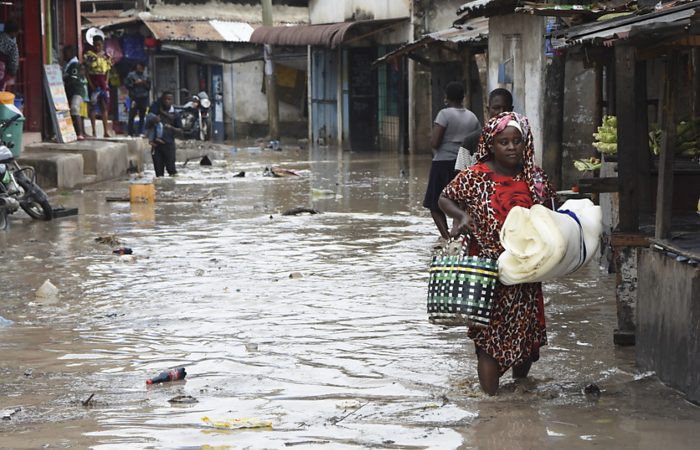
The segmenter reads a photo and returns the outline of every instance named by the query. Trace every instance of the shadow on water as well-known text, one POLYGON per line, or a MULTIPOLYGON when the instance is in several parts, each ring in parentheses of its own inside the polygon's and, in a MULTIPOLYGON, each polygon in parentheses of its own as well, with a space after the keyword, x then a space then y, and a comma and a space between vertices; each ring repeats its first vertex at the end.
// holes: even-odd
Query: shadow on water
POLYGON ((0 314, 17 322, 0 330, 0 410, 22 407, 10 420, 0 422, 0 448, 34 448, 44 445, 83 448, 194 448, 206 445, 257 448, 316 447, 337 448, 589 448, 592 444, 604 448, 695 448, 700 412, 651 377, 638 376, 633 364, 633 349, 616 349, 611 338, 615 317, 612 278, 591 265, 578 275, 545 285, 550 343, 526 382, 517 384, 504 377, 500 396, 487 399, 478 388, 473 347, 462 329, 428 325, 424 311, 429 255, 436 238, 431 219, 421 206, 430 159, 316 150, 307 152, 228 153, 209 167, 188 164, 177 179, 158 183, 159 202, 152 206, 105 202, 105 197, 127 192, 126 182, 100 184, 75 193, 56 193, 51 200, 80 208, 81 216, 42 224, 14 217, 11 231, 0 236, 3 261, 12 261, 13 269, 3 274, 4 294, 0 314), (257 418, 273 422, 270 429, 213 430, 201 420, 205 415, 213 420, 257 418), (146 387, 144 381, 165 368, 187 366, 186 381, 146 387), (134 250, 134 255, 117 256, 93 238, 113 234, 134 250), (60 297, 52 302, 34 299, 34 290, 48 277, 60 288, 60 297), (298 171, 299 175, 281 178, 262 177, 263 169, 273 165, 298 171), (284 216, 280 213, 292 207, 313 207, 323 214, 284 216), (171 404, 168 400, 181 394, 197 398, 196 404, 171 404), (601 387, 601 395, 593 398, 581 392, 591 382, 601 387), (233 172, 246 171, 245 178, 232 178, 233 172))

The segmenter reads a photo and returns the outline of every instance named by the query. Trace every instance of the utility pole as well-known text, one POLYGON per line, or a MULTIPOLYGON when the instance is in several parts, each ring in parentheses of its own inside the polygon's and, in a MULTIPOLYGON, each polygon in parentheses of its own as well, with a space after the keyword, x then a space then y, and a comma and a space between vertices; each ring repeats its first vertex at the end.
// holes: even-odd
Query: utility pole
MULTIPOLYGON (((269 130, 270 139, 274 140, 278 140, 280 136, 279 131, 279 108, 277 96, 277 89, 276 78, 274 68, 274 63, 272 59, 272 46, 268 44, 264 44, 264 59, 265 65, 264 69, 265 77, 265 84, 267 97, 269 130)), ((272 4, 271 0, 261 0, 262 6, 263 26, 273 26, 272 15, 272 4)))

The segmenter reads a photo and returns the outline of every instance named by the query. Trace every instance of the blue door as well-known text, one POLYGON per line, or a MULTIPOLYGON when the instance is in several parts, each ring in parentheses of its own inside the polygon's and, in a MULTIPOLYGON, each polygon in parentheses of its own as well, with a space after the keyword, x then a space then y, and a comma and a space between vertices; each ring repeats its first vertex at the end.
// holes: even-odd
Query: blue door
POLYGON ((338 63, 335 51, 321 48, 312 48, 312 59, 311 87, 312 95, 311 99, 312 115, 312 140, 314 144, 328 145, 337 142, 337 85, 338 63))

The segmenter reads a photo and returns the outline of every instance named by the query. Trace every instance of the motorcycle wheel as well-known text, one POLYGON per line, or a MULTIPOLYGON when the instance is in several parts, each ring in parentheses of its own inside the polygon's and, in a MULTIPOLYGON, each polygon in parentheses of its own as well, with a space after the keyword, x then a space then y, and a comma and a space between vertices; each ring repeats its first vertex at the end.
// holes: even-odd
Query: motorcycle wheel
POLYGON ((34 219, 39 220, 43 220, 48 221, 52 219, 52 208, 47 200, 37 201, 33 198, 29 198, 26 202, 22 202, 20 205, 23 210, 30 216, 34 219))
POLYGON ((33 190, 40 188, 24 177, 17 177, 17 180, 27 194, 26 198, 20 202, 20 207, 31 217, 36 220, 43 220, 48 221, 52 219, 53 215, 52 208, 49 203, 45 198, 45 194, 43 200, 36 200, 32 194, 33 190))

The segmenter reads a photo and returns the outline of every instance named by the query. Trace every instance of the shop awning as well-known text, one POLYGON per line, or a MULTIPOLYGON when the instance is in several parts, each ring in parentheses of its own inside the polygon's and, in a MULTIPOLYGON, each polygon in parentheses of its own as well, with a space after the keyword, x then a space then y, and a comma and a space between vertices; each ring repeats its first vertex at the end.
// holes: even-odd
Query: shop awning
POLYGON ((629 15, 605 21, 590 23, 555 32, 554 37, 558 39, 552 42, 556 49, 589 43, 609 43, 618 39, 626 39, 632 36, 642 37, 646 36, 651 38, 650 32, 662 30, 680 30, 691 25, 692 21, 700 21, 700 4, 693 2, 673 7, 669 7, 643 15, 629 15))
POLYGON ((479 43, 484 43, 488 40, 489 18, 480 17, 472 20, 462 25, 456 26, 425 35, 421 38, 413 42, 407 44, 383 56, 375 61, 374 65, 385 63, 391 59, 423 50, 435 44, 451 43, 456 44, 479 43))
POLYGON ((273 27, 265 26, 257 28, 250 37, 250 42, 261 44, 301 46, 322 46, 332 48, 336 48, 349 40, 352 36, 361 37, 378 32, 403 22, 407 22, 409 18, 396 18, 398 19, 375 20, 365 20, 318 25, 288 26, 273 27))
POLYGON ((161 45, 161 51, 170 52, 182 56, 207 64, 228 64, 234 62, 233 60, 228 60, 186 48, 176 45, 165 43, 161 45))
POLYGON ((216 20, 191 20, 144 20, 144 23, 155 37, 162 41, 193 41, 216 42, 247 42, 253 32, 253 28, 250 24, 241 22, 231 22, 216 20))

